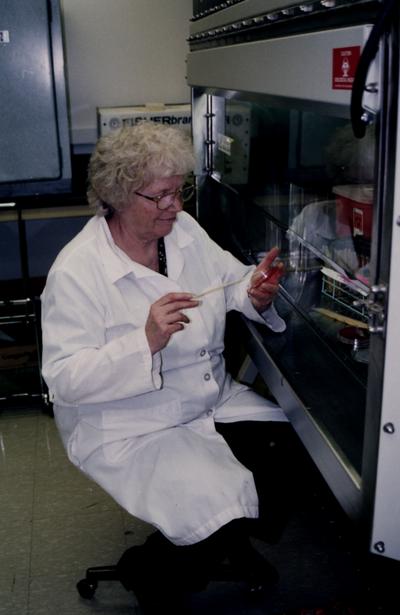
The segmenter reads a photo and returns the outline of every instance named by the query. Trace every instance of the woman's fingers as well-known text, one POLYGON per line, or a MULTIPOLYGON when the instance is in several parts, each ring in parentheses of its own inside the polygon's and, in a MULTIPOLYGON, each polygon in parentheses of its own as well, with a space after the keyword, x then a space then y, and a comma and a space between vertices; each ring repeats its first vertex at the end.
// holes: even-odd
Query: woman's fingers
POLYGON ((259 270, 267 271, 274 261, 279 254, 280 253, 280 249, 279 248, 275 246, 268 252, 267 253, 263 259, 259 264, 256 269, 259 270))
POLYGON ((251 278, 250 285, 248 291, 249 294, 253 294, 256 289, 263 291, 271 291, 273 286, 277 289, 280 279, 284 273, 284 266, 282 262, 279 262, 269 267, 267 270, 257 268, 254 272, 251 278))
POLYGON ((146 334, 150 348, 153 354, 166 346, 171 336, 176 332, 183 329, 185 324, 190 322, 189 317, 181 310, 197 307, 200 301, 194 299, 190 293, 168 293, 152 304, 145 327, 146 334))

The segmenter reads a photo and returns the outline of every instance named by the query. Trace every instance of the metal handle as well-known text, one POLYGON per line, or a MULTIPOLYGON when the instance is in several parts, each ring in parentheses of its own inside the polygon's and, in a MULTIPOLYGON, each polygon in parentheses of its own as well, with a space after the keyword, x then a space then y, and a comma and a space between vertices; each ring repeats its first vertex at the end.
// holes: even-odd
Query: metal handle
POLYGON ((371 287, 369 295, 364 299, 353 302, 353 305, 361 306, 366 308, 368 315, 368 329, 371 334, 384 333, 385 331, 386 308, 387 286, 383 284, 378 284, 371 287))
POLYGON ((362 104, 363 94, 367 87, 366 81, 369 68, 377 53, 380 39, 390 26, 390 19, 394 10, 397 5, 397 0, 384 0, 382 7, 361 55, 355 74, 351 97, 350 112, 353 131, 355 137, 362 138, 365 136, 366 128, 371 119, 370 114, 364 110, 362 104))

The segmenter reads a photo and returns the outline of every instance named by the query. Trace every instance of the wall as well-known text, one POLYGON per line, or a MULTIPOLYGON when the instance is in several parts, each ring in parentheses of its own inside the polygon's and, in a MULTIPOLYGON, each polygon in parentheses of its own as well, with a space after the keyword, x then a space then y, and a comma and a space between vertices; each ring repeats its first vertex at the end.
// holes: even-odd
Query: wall
POLYGON ((85 145, 94 143, 97 137, 96 106, 124 106, 139 105, 149 102, 186 103, 190 101, 190 92, 185 79, 186 70, 185 59, 188 50, 187 43, 192 4, 191 0, 61 0, 65 37, 66 69, 69 93, 72 142, 75 150, 83 149, 85 145))
MULTIPOLYGON (((188 30, 192 4, 191 0, 60 0, 63 19, 65 54, 73 153, 89 154, 97 137, 96 106, 122 106, 141 105, 147 102, 186 103, 190 102, 190 91, 185 80, 188 30)), ((34 277, 45 276, 54 257, 63 246, 86 222, 85 217, 53 217, 47 212, 37 212, 26 220, 27 245, 30 275, 34 277)), ((0 282, 19 279, 21 275, 16 214, 12 212, 0 214, 0 282)))

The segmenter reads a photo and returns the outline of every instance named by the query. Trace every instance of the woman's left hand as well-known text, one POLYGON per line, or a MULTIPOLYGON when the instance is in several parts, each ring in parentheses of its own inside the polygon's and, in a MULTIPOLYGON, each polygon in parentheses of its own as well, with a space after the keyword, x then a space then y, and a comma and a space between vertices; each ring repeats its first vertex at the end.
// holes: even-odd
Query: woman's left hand
POLYGON ((276 247, 271 249, 257 267, 254 272, 251 278, 248 290, 248 295, 255 309, 260 313, 264 312, 272 303, 279 289, 279 281, 284 273, 284 266, 281 261, 273 265, 273 262, 279 254, 279 248, 276 247))

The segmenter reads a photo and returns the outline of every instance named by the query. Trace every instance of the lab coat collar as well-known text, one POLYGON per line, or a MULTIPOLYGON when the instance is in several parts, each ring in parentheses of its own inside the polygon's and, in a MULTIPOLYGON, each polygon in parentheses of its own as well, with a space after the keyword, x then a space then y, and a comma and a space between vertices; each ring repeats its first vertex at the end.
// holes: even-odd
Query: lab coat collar
MULTIPOLYGON (((103 259, 103 265, 106 273, 112 283, 116 282, 127 275, 132 274, 138 278, 143 278, 158 275, 160 274, 130 259, 115 243, 113 239, 107 223, 104 217, 97 217, 98 232, 97 234, 99 245, 99 249, 103 259)), ((170 234, 165 237, 165 241, 168 269, 168 277, 172 280, 177 280, 181 273, 184 265, 184 258, 182 253, 182 249, 194 240, 182 227, 179 222, 179 215, 170 234)))
POLYGON ((180 223, 181 216, 187 214, 178 214, 177 221, 176 221, 170 234, 165 237, 165 243, 167 260, 168 274, 169 278, 176 281, 180 276, 184 266, 184 262, 183 249, 188 245, 193 242, 193 237, 186 232, 180 223))

